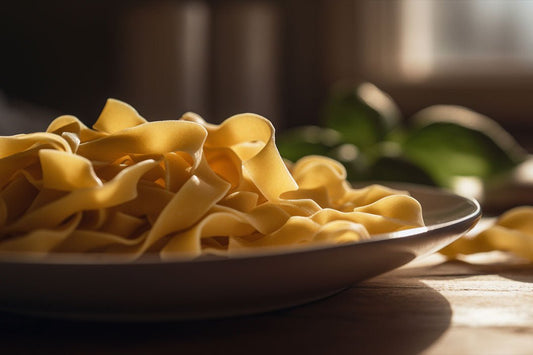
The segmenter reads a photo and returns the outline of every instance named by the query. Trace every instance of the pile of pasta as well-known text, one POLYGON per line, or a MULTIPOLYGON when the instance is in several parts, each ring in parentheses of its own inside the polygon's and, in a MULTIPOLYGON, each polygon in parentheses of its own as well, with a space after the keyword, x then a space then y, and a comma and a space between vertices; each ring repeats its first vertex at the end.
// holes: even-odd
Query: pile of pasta
POLYGON ((219 125, 209 124, 196 114, 188 113, 178 120, 146 121, 131 105, 109 98, 92 129, 73 116, 59 116, 42 132, 0 137, 0 252, 23 252, 44 256, 60 253, 113 253, 127 255, 134 259, 149 253, 158 255, 163 259, 196 257, 207 254, 232 255, 279 247, 285 248, 324 243, 341 243, 359 241, 374 235, 423 226, 421 205, 406 193, 377 185, 354 190, 348 183, 343 165, 326 157, 310 156, 293 163, 283 161, 275 145, 274 128, 268 120, 255 114, 241 114, 230 117, 219 125))

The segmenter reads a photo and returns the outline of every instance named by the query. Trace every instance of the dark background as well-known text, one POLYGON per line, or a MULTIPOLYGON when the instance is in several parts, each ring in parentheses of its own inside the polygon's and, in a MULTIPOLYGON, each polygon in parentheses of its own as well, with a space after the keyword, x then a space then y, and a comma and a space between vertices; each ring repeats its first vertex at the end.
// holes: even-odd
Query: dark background
MULTIPOLYGON (((478 56, 449 60, 425 77, 412 78, 398 70, 405 26, 406 11, 419 11, 402 7, 405 1, 312 0, 264 1, 53 1, 42 2, 8 2, 0 6, 0 83, 1 127, 18 124, 14 121, 49 122, 56 114, 74 114, 89 125, 94 122, 108 97, 121 99, 133 105, 148 119, 173 119, 188 111, 195 111, 211 122, 219 122, 230 115, 245 111, 255 112, 270 118, 279 129, 305 124, 320 122, 324 103, 331 88, 339 82, 371 81, 390 94, 397 102, 407 118, 420 109, 433 104, 460 104, 489 115, 516 136, 523 145, 531 147, 533 100, 533 50, 513 54, 522 42, 508 48, 500 46, 512 40, 515 33, 504 27, 493 28, 471 40, 474 44, 486 39, 487 43, 478 56), (496 51, 509 53, 505 60, 488 61, 486 56, 496 51), (503 39, 495 36, 496 31, 512 33, 503 39)), ((466 51, 470 45, 465 34, 471 33, 478 18, 464 5, 453 8, 444 1, 432 0, 436 12, 429 22, 440 28, 434 44, 447 50, 466 51)))

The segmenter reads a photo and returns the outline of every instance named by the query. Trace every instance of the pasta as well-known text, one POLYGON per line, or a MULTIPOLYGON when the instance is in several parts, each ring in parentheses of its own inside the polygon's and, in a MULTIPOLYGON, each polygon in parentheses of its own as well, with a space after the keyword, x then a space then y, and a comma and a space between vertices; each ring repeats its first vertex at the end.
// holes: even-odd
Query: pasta
POLYGON ((533 262, 533 206, 520 206, 512 209, 501 215, 492 226, 469 238, 462 237, 439 252, 451 258, 456 258, 460 255, 465 255, 499 250, 513 253, 518 256, 533 262))
POLYGON ((396 231, 423 225, 421 205, 406 193, 377 185, 354 190, 346 180, 346 172, 340 163, 324 157, 310 156, 293 163, 285 162, 277 151, 273 126, 266 118, 253 114, 241 114, 230 117, 219 125, 208 124, 197 114, 187 113, 177 120, 151 122, 144 119, 129 104, 109 98, 92 129, 73 116, 62 116, 55 119, 45 132, 0 137, 0 252, 22 252, 43 256, 59 253, 112 253, 126 255, 134 259, 145 254, 157 254, 163 259, 194 258, 206 254, 233 255, 280 247, 284 248, 323 243, 346 243, 369 238, 375 234, 396 231))

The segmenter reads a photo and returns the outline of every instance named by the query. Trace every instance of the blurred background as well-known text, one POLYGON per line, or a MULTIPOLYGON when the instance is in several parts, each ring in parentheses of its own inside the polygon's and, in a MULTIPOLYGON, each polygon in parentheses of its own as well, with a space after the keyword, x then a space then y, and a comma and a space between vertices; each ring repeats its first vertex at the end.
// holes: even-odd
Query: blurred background
POLYGON ((336 83, 372 82, 392 96, 406 117, 425 107, 435 104, 457 104, 467 106, 496 120, 525 145, 531 146, 533 95, 533 1, 501 0, 385 0, 187 1, 80 1, 51 0, 44 2, 2 2, 0 27, 0 101, 6 111, 8 107, 13 115, 2 115, 2 128, 8 132, 6 121, 28 116, 48 120, 59 112, 73 114, 89 124, 93 124, 107 97, 114 97, 130 103, 149 119, 172 119, 187 111, 197 112, 212 122, 218 122, 233 114, 246 111, 259 113, 274 121, 279 129, 319 122, 328 93, 336 83))

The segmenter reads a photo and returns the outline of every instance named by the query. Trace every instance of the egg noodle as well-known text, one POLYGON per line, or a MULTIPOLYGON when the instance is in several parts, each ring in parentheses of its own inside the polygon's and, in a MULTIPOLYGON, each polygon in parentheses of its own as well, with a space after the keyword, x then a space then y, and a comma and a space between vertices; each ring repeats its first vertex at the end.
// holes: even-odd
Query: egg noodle
POLYGON ((497 219, 493 225, 470 237, 462 237, 439 252, 451 258, 457 258, 462 255, 466 255, 485 252, 496 251, 510 252, 533 263, 533 206, 520 206, 511 209, 501 215, 497 219))
POLYGON ((127 255, 133 259, 149 252, 164 258, 194 258, 204 254, 232 255, 277 247, 293 247, 315 243, 343 243, 367 239, 376 234, 398 231, 423 225, 421 205, 406 193, 377 185, 354 190, 346 181, 346 172, 340 163, 324 157, 310 156, 293 163, 284 162, 275 146, 273 125, 266 119, 254 114, 241 114, 230 117, 219 125, 208 124, 196 114, 188 113, 178 120, 148 122, 128 104, 109 98, 92 130, 73 116, 60 116, 51 123, 45 132, 0 137, 0 252, 24 252, 42 256, 59 253, 113 253, 127 255))

